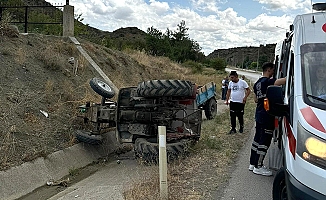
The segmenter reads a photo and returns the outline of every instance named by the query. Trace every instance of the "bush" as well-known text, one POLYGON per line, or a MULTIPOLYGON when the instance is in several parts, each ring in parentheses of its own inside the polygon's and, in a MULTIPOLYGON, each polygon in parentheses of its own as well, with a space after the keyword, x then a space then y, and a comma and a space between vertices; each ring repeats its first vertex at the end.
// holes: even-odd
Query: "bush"
POLYGON ((252 62, 249 67, 249 69, 256 70, 257 66, 257 62, 252 62))

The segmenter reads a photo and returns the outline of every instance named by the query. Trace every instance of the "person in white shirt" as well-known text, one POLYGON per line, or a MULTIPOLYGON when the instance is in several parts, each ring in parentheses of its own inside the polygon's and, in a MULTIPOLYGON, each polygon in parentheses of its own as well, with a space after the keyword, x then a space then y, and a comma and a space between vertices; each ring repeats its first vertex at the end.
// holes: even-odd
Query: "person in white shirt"
POLYGON ((228 89, 226 96, 226 100, 225 102, 230 108, 231 125, 231 129, 228 134, 236 133, 236 118, 238 118, 239 124, 240 125, 239 130, 240 133, 243 133, 244 123, 243 117, 244 113, 244 108, 247 98, 251 92, 248 85, 246 81, 238 78, 238 75, 236 71, 231 71, 229 77, 231 81, 229 82, 228 89))

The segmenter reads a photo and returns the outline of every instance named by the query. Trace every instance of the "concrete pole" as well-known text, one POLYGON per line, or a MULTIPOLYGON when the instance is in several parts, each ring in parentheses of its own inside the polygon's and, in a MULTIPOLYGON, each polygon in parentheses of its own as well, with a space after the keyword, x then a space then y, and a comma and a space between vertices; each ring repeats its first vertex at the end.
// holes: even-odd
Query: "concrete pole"
POLYGON ((259 61, 259 50, 260 46, 259 45, 258 49, 257 62, 256 71, 258 71, 259 61))
POLYGON ((65 5, 64 7, 63 14, 63 36, 68 36, 66 37, 73 36, 74 36, 74 7, 69 5, 65 5))
POLYGON ((160 182, 160 199, 162 200, 166 200, 168 199, 167 172, 167 161, 166 142, 166 127, 164 126, 158 126, 159 138, 159 164, 160 182))

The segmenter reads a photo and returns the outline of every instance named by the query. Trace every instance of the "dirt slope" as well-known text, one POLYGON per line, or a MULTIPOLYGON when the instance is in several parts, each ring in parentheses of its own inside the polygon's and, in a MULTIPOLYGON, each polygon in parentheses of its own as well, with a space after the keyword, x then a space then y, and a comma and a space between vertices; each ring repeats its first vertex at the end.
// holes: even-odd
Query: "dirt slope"
MULTIPOLYGON (((0 166, 1 170, 32 160, 39 156, 43 156, 71 145, 75 143, 73 135, 75 129, 79 128, 82 124, 76 116, 78 111, 77 107, 89 100, 100 101, 100 97, 93 92, 89 86, 89 80, 95 76, 90 69, 86 60, 79 56, 77 49, 67 38, 31 34, 29 35, 21 35, 17 38, 0 37, 0 94, 0 136, 0 166), (73 66, 67 62, 70 57, 74 57, 78 64, 77 72, 75 75, 73 66), (48 112, 48 119, 41 111, 48 112)), ((134 60, 120 52, 117 52, 83 41, 83 46, 103 69, 108 76, 114 79, 114 83, 119 87, 136 84, 139 80, 151 78, 150 73, 145 70, 134 60)))

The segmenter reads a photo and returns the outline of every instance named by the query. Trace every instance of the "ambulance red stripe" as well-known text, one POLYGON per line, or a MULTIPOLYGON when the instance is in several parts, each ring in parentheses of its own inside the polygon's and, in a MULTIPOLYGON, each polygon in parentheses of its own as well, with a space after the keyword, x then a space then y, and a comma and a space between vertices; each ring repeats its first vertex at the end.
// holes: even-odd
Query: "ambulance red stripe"
POLYGON ((315 114, 311 108, 312 107, 308 107, 304 108, 300 110, 304 118, 307 122, 309 124, 314 128, 322 132, 326 133, 326 130, 325 129, 315 114))
POLYGON ((286 128, 286 132, 288 139, 289 145, 289 149, 294 159, 295 159, 296 142, 296 138, 294 136, 290 125, 287 119, 285 117, 284 122, 286 128))

